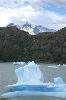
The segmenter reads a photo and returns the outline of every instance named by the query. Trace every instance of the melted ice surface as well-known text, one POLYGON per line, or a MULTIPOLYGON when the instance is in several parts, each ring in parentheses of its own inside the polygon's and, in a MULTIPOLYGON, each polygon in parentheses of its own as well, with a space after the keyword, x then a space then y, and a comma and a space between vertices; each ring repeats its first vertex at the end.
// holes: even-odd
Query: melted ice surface
POLYGON ((33 60, 32 62, 30 62, 26 65, 23 67, 21 67, 15 70, 16 74, 18 78, 18 80, 17 84, 31 85, 40 85, 44 83, 41 81, 42 77, 42 74, 39 68, 39 65, 35 64, 33 60))

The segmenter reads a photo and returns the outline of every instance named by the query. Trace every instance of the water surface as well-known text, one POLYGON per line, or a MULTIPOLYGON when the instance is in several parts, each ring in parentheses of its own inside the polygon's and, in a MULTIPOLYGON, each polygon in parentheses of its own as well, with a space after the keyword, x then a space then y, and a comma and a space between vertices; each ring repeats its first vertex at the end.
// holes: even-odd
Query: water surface
MULTIPOLYGON (((17 66, 15 66, 11 63, 0 63, 0 92, 4 92, 5 90, 5 86, 13 84, 17 82, 17 78, 15 73, 15 69, 19 67, 17 66)), ((57 68, 47 67, 50 66, 56 66, 56 64, 51 64, 39 63, 40 67, 40 69, 42 72, 44 77, 44 81, 47 82, 51 81, 52 82, 54 81, 52 80, 56 77, 61 77, 64 81, 66 84, 66 67, 62 66, 60 66, 57 68)), ((54 97, 50 97, 46 96, 48 97, 42 96, 41 99, 39 99, 40 97, 38 99, 38 96, 34 97, 34 95, 32 99, 32 97, 28 97, 28 99, 25 98, 27 97, 23 97, 23 100, 36 100, 37 97, 38 100, 55 100, 55 98, 54 97)), ((21 96, 20 99, 17 97, 18 98, 14 98, 14 100, 19 100, 21 99, 22 100, 21 96)), ((56 98, 56 100, 66 100, 62 98, 61 99, 57 98, 59 99, 56 98)))

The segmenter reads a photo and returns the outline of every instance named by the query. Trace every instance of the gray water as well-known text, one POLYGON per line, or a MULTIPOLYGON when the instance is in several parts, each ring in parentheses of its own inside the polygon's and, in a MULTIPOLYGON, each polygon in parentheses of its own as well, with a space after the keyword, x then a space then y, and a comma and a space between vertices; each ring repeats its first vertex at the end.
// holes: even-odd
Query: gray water
POLYGON ((8 99, 11 100, 66 100, 66 98, 61 98, 55 97, 43 96, 21 96, 23 97, 19 97, 8 99))
MULTIPOLYGON (((0 92, 4 92, 5 91, 5 87, 8 85, 9 85, 13 84, 17 82, 17 78, 15 72, 15 68, 16 70, 17 66, 15 66, 11 63, 0 63, 0 92)), ((44 81, 46 82, 50 82, 49 81, 53 82, 53 79, 56 77, 61 77, 64 81, 66 84, 66 67, 62 66, 57 67, 59 68, 49 68, 48 65, 56 65, 54 64, 48 64, 40 63, 39 66, 40 64, 40 69, 42 72, 44 77, 44 81)), ((13 100, 22 100, 22 99, 23 98, 23 100, 37 100, 37 99, 40 100, 55 100, 55 98, 53 97, 49 97, 47 96, 48 97, 45 96, 40 97, 42 96, 39 97, 37 95, 36 97, 34 96, 32 97, 30 97, 26 98, 28 97, 20 97, 20 99, 18 98, 14 98, 13 100)), ((64 99, 56 98, 56 100, 66 100, 64 99)))

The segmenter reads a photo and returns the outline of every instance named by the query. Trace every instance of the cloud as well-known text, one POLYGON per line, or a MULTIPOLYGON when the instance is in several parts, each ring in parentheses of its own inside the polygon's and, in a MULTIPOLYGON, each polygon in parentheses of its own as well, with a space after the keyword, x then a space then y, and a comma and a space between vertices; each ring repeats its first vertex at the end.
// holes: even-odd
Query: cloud
POLYGON ((28 20, 29 22, 33 24, 37 24, 38 25, 39 24, 49 28, 52 28, 53 30, 53 28, 57 30, 61 28, 66 26, 66 22, 65 24, 66 20, 65 22, 66 18, 66 15, 60 15, 57 13, 46 10, 36 10, 30 6, 25 7, 27 8, 24 7, 17 9, 17 11, 15 15, 11 17, 11 21, 13 21, 13 22, 21 24, 28 20))
MULTIPOLYGON (((45 15, 46 13, 46 19, 45 19, 46 21, 48 18, 49 22, 47 21, 47 25, 46 26, 50 27, 48 28, 53 28, 57 30, 62 28, 65 27, 66 27, 66 22, 65 24, 66 20, 66 15, 61 15, 57 13, 49 11, 46 11, 45 15)), ((46 23, 46 22, 45 21, 45 23, 46 23)))
POLYGON ((40 8, 42 5, 44 1, 45 0, 0 0, 0 7, 11 8, 19 7, 27 5, 29 5, 35 8, 40 8))
MULTIPOLYGON (((38 12, 37 16, 36 17, 33 21, 34 22, 36 23, 34 24, 38 23, 36 24, 40 24, 46 27, 58 30, 59 29, 66 26, 66 22, 65 24, 66 20, 66 15, 62 15, 62 16, 54 12, 53 12, 46 10, 44 11, 38 12)), ((32 21, 31 20, 31 22, 32 22, 32 21)))
POLYGON ((8 24, 9 21, 15 21, 16 23, 16 18, 18 20, 17 23, 19 20, 19 23, 21 19, 21 22, 26 21, 28 20, 29 22, 32 18, 33 19, 37 16, 38 12, 42 9, 43 0, 32 0, 34 1, 30 0, 0 0, 0 23, 1 21, 0 26, 2 26, 8 24))
POLYGON ((44 5, 47 3, 58 5, 60 5, 62 3, 64 5, 66 0, 47 0, 49 1, 45 0, 0 0, 0 26, 2 26, 6 25, 10 22, 13 22, 17 24, 21 24, 28 20, 30 22, 33 24, 37 24, 37 25, 39 24, 49 28, 59 29, 65 26, 66 26, 66 15, 61 15, 55 12, 51 11, 48 10, 50 9, 44 9, 44 5))
POLYGON ((52 5, 61 6, 66 6, 66 0, 44 0, 45 3, 54 4, 52 5))

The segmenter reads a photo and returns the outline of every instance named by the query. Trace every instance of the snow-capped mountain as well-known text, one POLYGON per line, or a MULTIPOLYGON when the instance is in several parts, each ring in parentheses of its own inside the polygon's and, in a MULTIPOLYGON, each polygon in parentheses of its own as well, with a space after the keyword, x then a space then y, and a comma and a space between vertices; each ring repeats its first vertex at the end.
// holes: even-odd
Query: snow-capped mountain
POLYGON ((34 35, 44 32, 55 32, 57 30, 47 28, 40 25, 31 25, 31 23, 29 23, 28 21, 23 24, 21 25, 16 25, 13 23, 8 24, 8 27, 12 26, 16 26, 17 27, 21 30, 23 30, 27 32, 29 32, 29 34, 34 35))
POLYGON ((23 30, 27 31, 28 32, 30 33, 28 34, 34 35, 44 32, 55 32, 55 30, 44 27, 40 25, 32 25, 27 21, 26 23, 22 25, 20 29, 23 30))
POLYGON ((55 30, 54 29, 50 29, 42 26, 41 25, 37 25, 33 28, 34 30, 35 35, 36 34, 44 32, 55 32, 55 30))
POLYGON ((27 21, 26 23, 22 25, 20 29, 25 31, 28 32, 30 33, 28 34, 35 35, 34 30, 32 25, 27 21))

